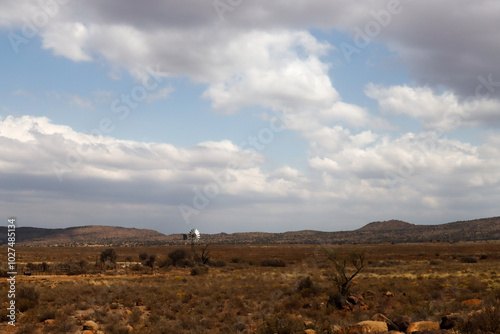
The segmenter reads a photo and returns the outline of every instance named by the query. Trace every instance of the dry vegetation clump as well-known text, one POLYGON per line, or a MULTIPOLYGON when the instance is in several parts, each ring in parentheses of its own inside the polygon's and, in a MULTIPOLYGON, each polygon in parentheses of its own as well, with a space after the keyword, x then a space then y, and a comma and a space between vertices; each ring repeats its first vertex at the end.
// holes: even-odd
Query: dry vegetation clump
POLYGON ((268 316, 264 318, 263 323, 258 327, 257 332, 259 334, 281 334, 296 333, 300 331, 304 330, 304 326, 303 321, 286 313, 277 313, 268 316))
POLYGON ((260 262, 261 266, 268 267, 285 267, 286 265, 285 261, 283 259, 277 258, 268 258, 270 259, 265 259, 260 262))
POLYGON ((492 333, 500 333, 500 300, 497 299, 494 303, 477 311, 473 312, 463 319, 463 320, 459 325, 457 329, 462 333, 467 334, 492 333))

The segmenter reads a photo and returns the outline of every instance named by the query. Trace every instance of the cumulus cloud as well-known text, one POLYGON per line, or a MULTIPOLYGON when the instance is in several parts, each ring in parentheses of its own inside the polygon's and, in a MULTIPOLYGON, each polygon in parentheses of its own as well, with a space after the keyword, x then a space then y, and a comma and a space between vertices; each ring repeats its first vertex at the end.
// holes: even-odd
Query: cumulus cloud
POLYGON ((220 195, 242 197, 251 202, 265 203, 267 199, 288 194, 297 185, 288 183, 280 179, 270 180, 261 170, 259 166, 263 159, 260 154, 243 150, 229 141, 213 142, 204 142, 190 148, 179 148, 169 144, 118 140, 110 137, 98 137, 76 132, 68 127, 55 124, 45 117, 24 116, 19 118, 10 116, 0 121, 0 172, 3 179, 10 180, 2 192, 16 192, 16 197, 26 193, 25 202, 43 197, 52 201, 51 205, 54 210, 59 202, 72 202, 75 207, 100 202, 118 206, 133 206, 138 205, 153 206, 157 212, 163 206, 166 213, 173 210, 177 212, 175 221, 184 223, 177 211, 177 206, 184 203, 191 205, 194 197, 193 187, 203 188, 217 181, 220 195))
MULTIPOLYGON (((75 207, 74 213, 96 210, 102 215, 96 223, 119 222, 119 209, 131 220, 140 220, 145 211, 156 227, 167 216, 170 230, 182 231, 185 225, 178 208, 182 204, 203 212, 190 217, 194 222, 206 224, 208 231, 217 232, 216 227, 223 222, 227 223, 223 231, 238 231, 248 219, 263 218, 258 225, 267 230, 262 222, 271 219, 278 225, 288 219, 287 229, 300 225, 297 215, 316 219, 313 228, 327 230, 331 213, 346 223, 354 218, 354 213, 362 209, 367 220, 393 211, 397 217, 401 211, 415 215, 424 208, 435 210, 433 218, 439 217, 438 210, 456 210, 456 203, 467 203, 466 209, 482 202, 499 200, 494 190, 500 183, 500 140, 498 135, 491 133, 484 145, 476 146, 426 134, 409 134, 393 139, 364 131, 353 135, 344 129, 335 129, 343 135, 343 145, 310 157, 310 171, 306 173, 285 165, 273 171, 265 171, 261 166, 264 160, 260 154, 245 151, 228 140, 204 142, 190 148, 182 148, 166 143, 153 143, 119 140, 109 137, 96 137, 77 132, 66 126, 58 125, 43 117, 24 116, 18 118, 10 116, 0 120, 0 173, 3 180, 1 208, 7 211, 34 208, 43 212, 61 209, 61 216, 56 219, 53 212, 38 220, 43 227, 79 222, 65 207, 75 207), (199 208, 196 196, 205 196, 209 201, 208 207, 199 208), (46 204, 45 208, 39 203, 42 199, 46 204)), ((85 214, 89 219, 98 218, 96 214, 85 214)))
MULTIPOLYGON (((498 18, 500 7, 497 3, 485 0, 471 2, 463 1, 400 1, 396 11, 391 14, 387 1, 379 0, 362 3, 323 0, 314 2, 303 0, 288 2, 255 1, 242 3, 226 13, 221 21, 212 3, 191 0, 173 4, 151 0, 148 5, 114 0, 102 3, 74 1, 60 7, 48 23, 39 27, 44 46, 57 54, 76 61, 89 61, 99 54, 109 61, 130 69, 139 66, 159 64, 179 75, 186 75, 204 82, 215 79, 221 84, 230 78, 234 81, 251 58, 265 56, 265 45, 282 35, 285 42, 312 27, 329 30, 354 31, 365 31, 369 25, 378 25, 380 32, 370 37, 370 41, 383 43, 389 46, 412 71, 412 75, 423 85, 445 86, 463 97, 473 95, 481 77, 492 75, 492 96, 499 96, 500 73, 497 64, 500 47, 495 38, 500 29, 498 18), (248 39, 257 26, 261 31, 253 35, 258 41, 248 39), (383 22, 379 16, 388 11, 390 16, 383 22), (241 42, 246 40, 255 43, 250 47, 241 42)), ((2 1, 3 15, 9 19, 0 22, 9 28, 22 27, 26 20, 33 21, 34 14, 42 11, 38 1, 29 1, 20 6, 11 1, 2 1)), ((316 48, 320 43, 308 37, 292 45, 305 48, 314 57, 304 59, 306 71, 299 67, 299 72, 310 76, 318 65, 314 60, 316 51, 310 52, 309 46, 316 48)), ((279 71, 295 70, 294 58, 289 60, 279 71)), ((256 72, 250 71, 248 80, 266 67, 258 67, 256 72)))
POLYGON ((366 95, 378 101, 381 111, 393 115, 403 114, 420 120, 426 130, 447 131, 456 128, 466 126, 475 126, 483 124, 492 125, 500 125, 500 115, 497 110, 500 110, 500 100, 489 98, 474 97, 465 101, 460 101, 458 96, 449 91, 438 95, 433 90, 428 87, 420 87, 398 86, 385 87, 369 84, 365 91, 366 95))

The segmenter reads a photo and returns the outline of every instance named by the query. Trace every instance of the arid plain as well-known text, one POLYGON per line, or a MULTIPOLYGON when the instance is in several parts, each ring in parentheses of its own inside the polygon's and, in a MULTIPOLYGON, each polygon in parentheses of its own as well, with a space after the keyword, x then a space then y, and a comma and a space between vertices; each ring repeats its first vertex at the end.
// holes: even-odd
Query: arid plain
MULTIPOLYGON (((432 322, 443 326, 443 316, 458 315, 451 327, 439 331, 461 333, 498 332, 500 289, 500 241, 484 242, 353 245, 202 245, 188 246, 108 247, 18 247, 17 305, 20 311, 16 327, 6 325, 6 312, 3 306, 1 331, 8 333, 153 333, 353 333, 370 330, 364 325, 355 325, 366 320, 387 321, 388 329, 411 332, 397 321, 410 319, 410 323, 432 322), (352 281, 344 305, 336 305, 331 299, 338 291, 332 275, 339 268, 326 256, 333 251, 339 259, 345 259, 345 273, 349 276, 356 271, 348 260, 353 251, 363 252, 363 268, 352 281)), ((7 281, 0 283, 2 303, 6 305, 7 281)))

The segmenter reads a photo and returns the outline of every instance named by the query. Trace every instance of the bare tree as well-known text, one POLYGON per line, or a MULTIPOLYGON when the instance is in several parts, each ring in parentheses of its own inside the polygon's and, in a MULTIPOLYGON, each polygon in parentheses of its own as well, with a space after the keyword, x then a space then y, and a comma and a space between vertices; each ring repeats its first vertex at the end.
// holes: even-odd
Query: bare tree
POLYGON ((210 255, 209 257, 210 250, 208 250, 209 245, 206 245, 202 250, 202 252, 200 258, 201 262, 204 264, 208 264, 210 261, 210 255))
POLYGON ((347 256, 342 256, 331 250, 325 249, 325 253, 328 259, 332 264, 332 270, 327 273, 327 275, 331 280, 341 296, 345 296, 349 294, 354 279, 365 267, 365 252, 361 250, 353 250, 347 256))

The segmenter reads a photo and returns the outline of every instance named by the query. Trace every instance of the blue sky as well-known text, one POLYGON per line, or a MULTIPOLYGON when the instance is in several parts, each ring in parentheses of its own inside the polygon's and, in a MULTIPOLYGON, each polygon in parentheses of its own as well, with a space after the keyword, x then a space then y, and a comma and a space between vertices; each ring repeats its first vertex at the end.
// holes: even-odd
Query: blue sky
POLYGON ((219 2, 110 1, 102 4, 79 1, 3 1, 0 19, 0 181, 0 209, 6 216, 16 216, 24 226, 59 227, 95 224, 150 228, 166 233, 183 232, 195 226, 205 233, 250 231, 325 230, 352 230, 374 220, 401 219, 421 225, 498 215, 500 164, 500 73, 497 65, 500 6, 490 2, 372 1, 359 3, 297 0, 289 3, 257 1, 222 7, 219 2))

